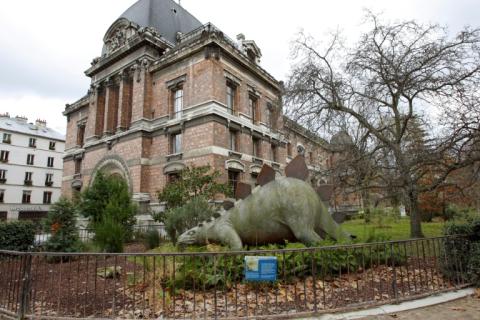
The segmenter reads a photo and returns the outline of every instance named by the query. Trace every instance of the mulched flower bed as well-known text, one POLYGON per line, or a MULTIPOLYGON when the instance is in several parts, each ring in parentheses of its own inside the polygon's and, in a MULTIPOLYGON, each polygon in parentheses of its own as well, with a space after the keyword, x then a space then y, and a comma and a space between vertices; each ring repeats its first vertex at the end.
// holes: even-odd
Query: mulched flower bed
MULTIPOLYGON (((32 287, 30 313, 39 316, 122 318, 154 318, 237 317, 279 314, 305 313, 359 306, 365 304, 393 301, 451 288, 452 284, 441 275, 433 259, 410 258, 407 263, 401 266, 376 265, 366 270, 360 269, 353 273, 299 277, 270 284, 236 283, 228 286, 205 290, 198 288, 187 290, 167 288, 161 276, 165 271, 160 264, 156 265, 153 273, 152 259, 131 256, 119 257, 95 255, 67 259, 61 262, 53 263, 37 256, 32 261, 32 287)), ((18 293, 19 281, 9 281, 8 276, 0 275, 0 285, 8 289, 0 293, 0 306, 5 307, 2 303, 18 293)), ((20 261, 8 261, 10 270, 16 270, 20 261)), ((138 252, 141 248, 133 246, 126 249, 138 252)))

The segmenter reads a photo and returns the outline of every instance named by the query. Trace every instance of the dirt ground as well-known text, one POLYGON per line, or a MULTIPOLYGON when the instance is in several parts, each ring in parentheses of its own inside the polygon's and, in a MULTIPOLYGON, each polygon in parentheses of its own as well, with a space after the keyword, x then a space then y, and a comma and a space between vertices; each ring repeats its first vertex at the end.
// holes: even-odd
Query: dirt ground
POLYGON ((446 303, 423 308, 386 315, 374 316, 363 318, 360 320, 390 320, 394 319, 411 320, 480 320, 480 290, 477 289, 478 294, 476 296, 472 296, 456 300, 446 303))

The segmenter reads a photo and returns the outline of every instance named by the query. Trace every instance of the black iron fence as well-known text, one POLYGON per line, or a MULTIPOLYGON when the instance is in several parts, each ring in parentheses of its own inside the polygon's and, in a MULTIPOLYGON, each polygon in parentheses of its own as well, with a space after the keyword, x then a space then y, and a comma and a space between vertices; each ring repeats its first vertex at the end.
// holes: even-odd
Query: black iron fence
MULTIPOLYGON (((134 232, 133 235, 134 239, 131 240, 136 240, 135 237, 140 237, 144 234, 150 231, 154 231, 158 232, 161 240, 167 240, 167 234, 165 230, 165 226, 161 224, 146 224, 144 225, 135 225, 133 228, 134 232)), ((87 228, 78 228, 78 234, 80 241, 86 243, 92 241, 94 237, 94 230, 87 228)), ((40 229, 36 232, 35 239, 35 246, 40 247, 50 238, 51 234, 40 229)))
POLYGON ((153 254, 100 254, 28 253, 0 251, 0 313, 9 317, 55 318, 226 318, 303 316, 401 301, 468 286, 463 255, 468 242, 464 237, 438 237, 432 238, 364 244, 292 249, 230 252, 200 252, 153 254), (245 256, 272 257, 277 260, 276 281, 266 282, 251 282, 244 280, 245 256))

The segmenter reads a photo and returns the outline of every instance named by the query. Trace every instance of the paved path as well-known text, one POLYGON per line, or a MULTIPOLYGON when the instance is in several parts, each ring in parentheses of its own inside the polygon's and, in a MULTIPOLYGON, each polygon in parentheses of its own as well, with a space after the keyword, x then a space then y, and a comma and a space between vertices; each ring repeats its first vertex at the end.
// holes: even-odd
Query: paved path
POLYGON ((365 317, 360 320, 393 320, 391 319, 413 320, 480 320, 480 297, 475 296, 468 297, 441 304, 423 308, 391 314, 385 315, 365 317))

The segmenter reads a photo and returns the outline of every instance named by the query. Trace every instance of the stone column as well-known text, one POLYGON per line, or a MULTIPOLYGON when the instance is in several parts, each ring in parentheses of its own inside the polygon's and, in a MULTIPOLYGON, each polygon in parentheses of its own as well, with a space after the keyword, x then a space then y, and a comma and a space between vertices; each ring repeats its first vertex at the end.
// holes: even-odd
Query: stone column
POLYGON ((132 98, 133 78, 129 71, 125 70, 121 74, 121 78, 119 88, 119 103, 118 101, 119 109, 117 123, 117 132, 128 130, 130 126, 131 119, 132 113, 132 98))
POLYGON ((107 83, 106 98, 106 111, 104 117, 104 124, 105 122, 104 130, 104 134, 113 134, 115 131, 117 126, 118 108, 118 104, 119 88, 114 79, 110 79, 107 83))
POLYGON ((150 73, 148 69, 150 63, 148 59, 144 59, 138 64, 133 67, 134 73, 134 78, 132 92, 132 124, 143 119, 149 119, 152 117, 150 103, 151 105, 151 100, 152 84, 151 77, 150 73))
POLYGON ((96 103, 95 122, 94 135, 100 138, 103 134, 105 121, 104 116, 105 118, 105 87, 101 83, 96 89, 96 103))

